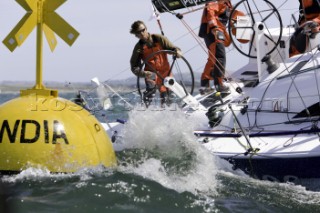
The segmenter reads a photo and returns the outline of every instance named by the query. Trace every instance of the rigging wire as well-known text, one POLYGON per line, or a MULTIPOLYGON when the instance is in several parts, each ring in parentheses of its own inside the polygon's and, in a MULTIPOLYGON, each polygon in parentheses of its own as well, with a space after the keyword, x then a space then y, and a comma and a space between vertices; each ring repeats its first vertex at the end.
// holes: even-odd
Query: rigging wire
MULTIPOLYGON (((202 48, 207 55, 208 55, 207 49, 204 43, 194 32, 194 30, 198 29, 199 27, 192 29, 189 25, 185 27, 190 30, 189 31, 176 39, 174 40, 177 41, 190 34, 194 35, 193 36, 196 40, 198 44, 184 52, 186 53, 190 52, 190 51, 198 46, 202 47, 202 48), (192 32, 194 33, 189 33, 192 32)), ((160 17, 159 13, 153 4, 152 3, 152 7, 156 18, 157 18, 157 22, 160 29, 162 35, 164 35, 164 33, 162 25, 160 21, 160 17)), ((114 79, 130 69, 129 67, 125 69, 112 76, 105 81, 107 82, 111 80, 114 79)), ((205 7, 195 8, 197 9, 191 9, 191 10, 187 7, 185 5, 185 8, 188 8, 189 11, 182 14, 187 14, 200 10, 201 10, 205 7)), ((173 15, 176 15, 176 13, 170 11, 165 5, 162 1, 158 1, 162 4, 163 9, 164 7, 166 11, 164 12, 167 12, 173 15)), ((227 52, 227 53, 233 51, 234 49, 233 47, 232 49, 228 48, 230 49, 227 52)), ((195 0, 193 0, 195 4, 197 4, 195 0)), ((227 71, 226 69, 226 73, 228 73, 227 71)))
MULTIPOLYGON (((195 39, 200 47, 208 54, 207 49, 204 45, 204 43, 200 41, 199 37, 194 33, 194 29, 193 29, 183 20, 181 20, 182 22, 188 30, 188 33, 176 39, 177 40, 178 40, 186 35, 190 33, 195 39)), ((162 34, 163 32, 163 30, 161 24, 159 20, 159 14, 156 10, 156 9, 153 4, 153 8, 158 15, 157 16, 157 21, 159 25, 161 32, 162 34)), ((189 10, 189 7, 188 9, 189 11, 181 14, 185 15, 199 10, 201 10, 206 7, 199 7, 201 8, 193 9, 189 10)), ((177 14, 169 10, 162 1, 159 2, 162 4, 163 8, 165 8, 167 12, 177 16, 177 14)), ((107 80, 108 81, 119 75, 128 70, 130 69, 128 68, 120 72, 119 73, 119 74, 112 77, 107 80)), ((279 9, 288 2, 288 0, 285 0, 279 7, 279 9)), ((198 45, 195 45, 195 46, 187 51, 188 52, 195 48, 198 45)), ((227 69, 226 72, 228 75, 227 69)), ((187 8, 186 5, 185 7, 187 8)), ((281 53, 280 56, 281 58, 281 53)))
POLYGON ((157 21, 158 25, 162 35, 164 35, 164 32, 160 21, 160 17, 159 13, 153 4, 152 3, 153 12, 157 21))
MULTIPOLYGON (((194 38, 197 42, 200 47, 208 54, 207 49, 202 42, 201 42, 199 37, 194 33, 194 29, 191 28, 183 19, 183 15, 189 14, 191 13, 202 9, 206 7, 203 7, 196 9, 189 10, 189 11, 182 14, 178 14, 169 10, 164 4, 163 4, 163 8, 166 8, 166 12, 170 13, 170 14, 174 15, 179 18, 188 31, 194 38)), ((264 93, 260 102, 259 106, 256 111, 256 116, 255 116, 257 119, 257 113, 259 109, 261 109, 263 101, 267 91, 271 84, 273 80, 271 80, 264 93)), ((296 89, 299 95, 299 96, 305 107, 306 108, 307 108, 305 103, 300 92, 297 87, 295 83, 294 79, 291 75, 292 84, 296 89)), ((286 0, 279 6, 279 10, 289 1, 287 0, 286 0)), ((285 64, 286 68, 284 71, 287 71, 290 75, 289 68, 292 66, 287 67, 285 64)), ((253 127, 255 126, 259 129, 256 118, 255 120, 255 123, 253 127)), ((284 61, 284 60, 278 49, 277 50, 278 52, 282 61, 284 61)), ((249 5, 248 6, 247 10, 251 11, 251 9, 249 5)), ((255 8, 258 9, 256 4, 254 3, 255 8)), ((262 16, 259 10, 258 11, 259 12, 261 19, 262 17, 262 16)), ((267 29, 270 36, 271 34, 268 28, 267 29)), ((161 3, 163 3, 163 2, 161 0, 161 3)))
MULTIPOLYGON (((183 15, 179 13, 175 13, 175 12, 169 10, 163 2, 163 1, 160 0, 159 2, 160 2, 162 6, 166 11, 167 12, 171 14, 176 16, 176 17, 180 19, 183 24, 187 29, 190 34, 194 37, 197 42, 207 54, 209 54, 215 58, 216 58, 210 50, 207 50, 206 46, 201 42, 199 37, 195 33, 192 29, 183 19, 183 15)), ((198 10, 206 8, 207 7, 202 7, 202 8, 190 10, 189 12, 183 14, 189 14, 193 12, 198 11, 198 10)), ((222 71, 220 67, 225 67, 217 60, 216 59, 216 64, 217 62, 220 66, 217 67, 219 71, 219 72, 223 72, 222 71)), ((228 70, 226 68, 224 72, 230 76, 231 76, 228 70)), ((239 86, 237 82, 234 83, 238 86, 239 86)), ((230 85, 233 87, 234 87, 232 84, 230 85)), ((185 8, 187 8, 186 6, 185 4, 185 8)))
MULTIPOLYGON (((300 99, 301 99, 302 104, 303 104, 306 111, 311 122, 311 118, 310 113, 307 108, 306 104, 294 80, 294 79, 291 74, 289 70, 289 69, 293 64, 291 66, 287 67, 288 66, 284 63, 283 63, 285 67, 285 70, 283 71, 287 71, 289 75, 290 79, 291 77, 292 84, 296 90, 300 99)), ((264 92, 259 105, 257 108, 255 115, 255 119, 254 126, 250 127, 253 129, 255 125, 258 129, 259 127, 259 125, 257 123, 257 114, 260 110, 262 107, 265 95, 271 84, 277 78, 275 77, 270 81, 268 86, 266 87, 265 92, 264 92)), ((283 58, 278 49, 275 50, 278 52, 278 53, 282 62, 284 62, 284 59, 283 58)), ((286 1, 281 5, 283 6, 287 1, 286 1)), ((289 101, 288 97, 287 99, 287 103, 289 101)), ((282 71, 278 76, 283 73, 282 71)), ((310 57, 308 61, 312 58, 310 57)), ((298 57, 301 58, 302 56, 298 57)), ((290 121, 289 117, 288 118, 290 121)))
MULTIPOLYGON (((171 13, 174 15, 179 19, 186 28, 188 31, 193 37, 197 42, 199 45, 207 55, 210 54, 214 59, 215 57, 216 63, 220 66, 217 66, 217 68, 220 73, 224 72, 223 71, 220 67, 222 67, 225 69, 225 73, 230 77, 228 78, 229 80, 231 75, 230 73, 220 62, 213 54, 205 45, 200 38, 194 31, 187 23, 183 18, 184 17, 180 14, 171 13)), ((194 10, 187 13, 186 14, 197 11, 198 10, 194 10)), ((236 81, 232 81, 238 86, 239 86, 237 82, 236 81)), ((230 84, 232 88, 233 87, 235 89, 233 84, 230 84)), ((204 8, 206 7, 202 7, 202 9, 204 8)))

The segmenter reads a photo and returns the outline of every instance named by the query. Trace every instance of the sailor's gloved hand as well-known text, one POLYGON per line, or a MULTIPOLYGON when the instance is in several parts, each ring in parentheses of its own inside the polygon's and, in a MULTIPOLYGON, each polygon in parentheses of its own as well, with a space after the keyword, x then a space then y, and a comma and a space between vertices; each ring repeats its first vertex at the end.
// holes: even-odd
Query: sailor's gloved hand
POLYGON ((176 49, 175 52, 176 52, 176 56, 177 58, 181 58, 182 56, 183 55, 181 50, 180 49, 176 49))
POLYGON ((151 77, 153 73, 150 71, 143 71, 141 72, 143 76, 142 77, 150 78, 151 77))
MULTIPOLYGON (((309 25, 309 28, 312 30, 310 31, 317 30, 317 27, 320 25, 318 23, 313 21, 313 23, 312 21, 309 25)), ((318 29, 318 31, 319 31, 319 30, 318 29)))
POLYGON ((132 71, 136 76, 140 76, 139 75, 141 71, 141 68, 139 67, 134 67, 132 70, 132 71))
POLYGON ((212 30, 211 28, 211 33, 213 34, 216 40, 216 41, 220 42, 224 42, 225 41, 225 37, 223 32, 219 30, 217 29, 219 28, 213 28, 212 30))
POLYGON ((320 27, 318 23, 313 21, 309 21, 302 24, 302 27, 305 34, 309 36, 311 38, 315 38, 316 34, 319 33, 320 27))
POLYGON ((311 32, 310 38, 315 38, 316 34, 319 33, 320 28, 319 30, 319 24, 317 22, 313 22, 310 24, 310 28, 311 32))
POLYGON ((150 77, 152 76, 152 72, 150 71, 144 71, 140 69, 142 68, 138 67, 135 67, 132 71, 136 76, 143 77, 150 77))
POLYGON ((150 71, 140 71, 138 75, 139 77, 150 78, 151 78, 152 74, 152 72, 150 71))

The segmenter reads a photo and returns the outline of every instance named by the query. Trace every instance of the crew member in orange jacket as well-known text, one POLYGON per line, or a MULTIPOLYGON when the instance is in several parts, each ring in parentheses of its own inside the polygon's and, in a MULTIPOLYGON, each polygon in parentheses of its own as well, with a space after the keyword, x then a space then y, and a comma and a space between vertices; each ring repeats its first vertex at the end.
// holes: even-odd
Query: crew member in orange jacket
POLYGON ((226 58, 225 46, 230 46, 230 37, 226 30, 226 25, 229 19, 230 14, 232 9, 232 5, 230 0, 217 0, 219 1, 207 3, 203 11, 199 33, 199 36, 203 38, 208 49, 208 59, 201 77, 201 87, 200 92, 202 92, 210 87, 209 80, 214 80, 214 84, 218 92, 219 91, 226 91, 230 88, 223 84, 223 79, 225 74, 226 58))
MULTIPOLYGON (((157 71, 163 79, 169 75, 170 67, 167 56, 167 53, 163 53, 157 54, 150 58, 151 54, 161 50, 171 50, 176 52, 178 58, 182 56, 182 53, 180 49, 172 44, 165 36, 158 34, 150 34, 147 30, 147 28, 143 21, 138 20, 134 22, 131 26, 130 33, 135 35, 139 40, 135 46, 130 60, 131 70, 134 74, 141 77, 145 77, 146 81, 147 89, 144 95, 147 96, 153 95, 155 88, 152 84, 151 73, 157 71), (147 59, 149 60, 145 62, 145 67, 143 72, 141 69, 142 62, 147 59)), ((163 81, 157 74, 155 78, 155 83, 160 93, 161 102, 163 103, 167 92, 167 88, 163 85, 163 81)))
POLYGON ((299 0, 300 5, 299 8, 299 18, 298 23, 299 27, 295 32, 291 38, 290 40, 290 44, 289 53, 290 57, 295 56, 293 55, 304 53, 308 45, 309 41, 309 39, 313 39, 320 29, 320 2, 317 0, 299 0), (307 26, 305 27, 302 26, 307 26))

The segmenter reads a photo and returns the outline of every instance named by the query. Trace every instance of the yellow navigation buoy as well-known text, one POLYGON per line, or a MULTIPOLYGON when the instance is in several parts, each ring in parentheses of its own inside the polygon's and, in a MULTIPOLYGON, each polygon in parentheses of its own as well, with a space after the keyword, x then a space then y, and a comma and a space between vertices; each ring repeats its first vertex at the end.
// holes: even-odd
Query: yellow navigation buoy
POLYGON ((5 173, 18 172, 29 167, 40 167, 45 168, 52 172, 74 172, 85 167, 93 167, 99 165, 111 167, 116 165, 116 159, 112 144, 106 133, 100 123, 91 113, 72 102, 58 97, 58 91, 45 88, 42 82, 42 35, 44 31, 51 49, 53 51, 56 45, 56 41, 54 32, 64 40, 67 44, 72 45, 79 33, 60 17, 55 10, 67 0, 16 0, 27 12, 23 18, 3 41, 10 51, 14 51, 16 47, 22 44, 35 27, 37 27, 36 84, 33 88, 25 90, 21 90, 20 97, 7 102, 0 106, 0 173, 5 173))
POLYGON ((83 108, 68 100, 51 96, 45 96, 27 95, 12 100, 4 104, 0 108, 0 168, 1 172, 19 171, 31 166, 42 166, 52 172, 74 172, 82 168, 96 166, 101 164, 107 167, 115 166, 116 160, 112 145, 102 126, 93 115, 83 108))

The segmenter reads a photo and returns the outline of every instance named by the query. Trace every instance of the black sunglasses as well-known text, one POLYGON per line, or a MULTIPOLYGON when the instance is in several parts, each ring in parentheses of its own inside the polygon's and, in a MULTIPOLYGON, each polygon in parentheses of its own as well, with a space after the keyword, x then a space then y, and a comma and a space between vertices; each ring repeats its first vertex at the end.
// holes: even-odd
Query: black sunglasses
POLYGON ((138 34, 144 33, 142 32, 145 32, 146 28, 144 28, 135 32, 136 36, 138 34))

